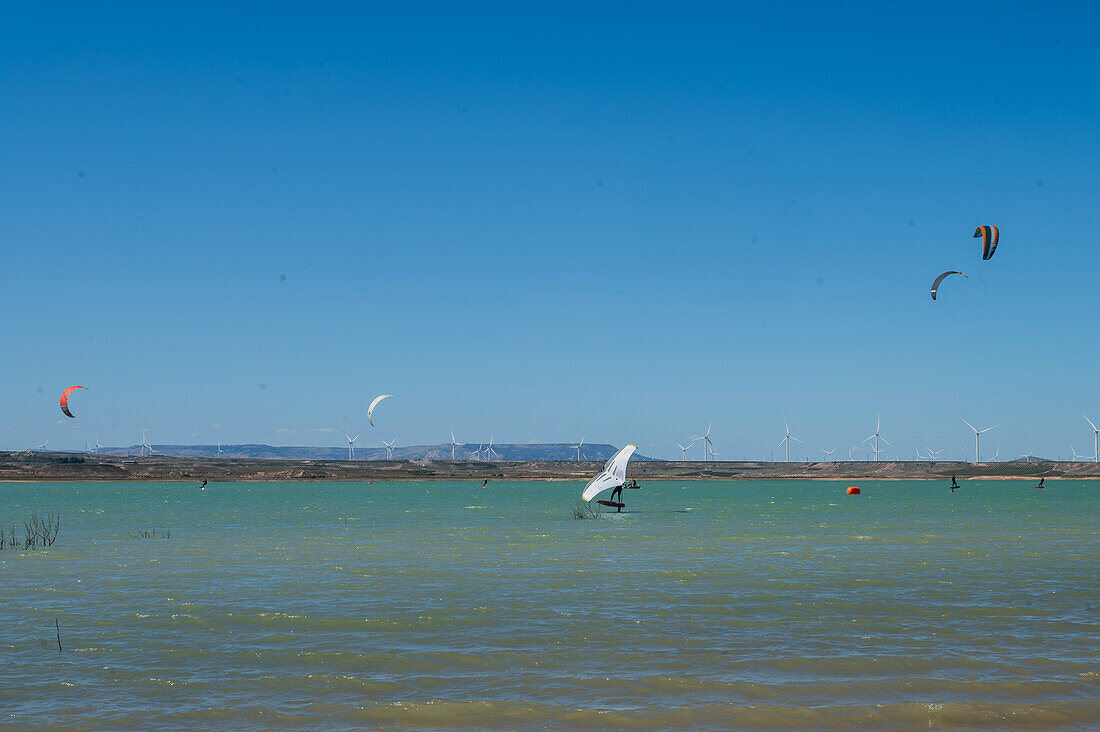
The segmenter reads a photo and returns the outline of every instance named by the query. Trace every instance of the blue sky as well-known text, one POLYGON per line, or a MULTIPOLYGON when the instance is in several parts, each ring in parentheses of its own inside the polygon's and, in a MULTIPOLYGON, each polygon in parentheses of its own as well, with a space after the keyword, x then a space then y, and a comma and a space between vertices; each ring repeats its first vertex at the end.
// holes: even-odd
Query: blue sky
POLYGON ((367 446, 396 436, 402 444, 463 440, 636 442, 648 454, 678 455, 674 442, 713 425, 722 458, 769 457, 790 419, 800 458, 859 443, 882 414, 883 433, 906 458, 918 444, 969 457, 974 440, 962 420, 998 428, 983 438, 983 451, 1010 458, 1029 450, 1052 457, 1091 450, 1092 434, 1081 413, 1099 419, 1097 314, 1100 52, 1093 38, 1099 12, 1089 4, 757 4, 400 4, 194 4, 169 8, 141 4, 8 6, 0 33, 0 191, 4 261, 0 281, 7 335, 0 381, 0 447, 137 442, 144 427, 152 442, 340 444, 343 430, 364 431, 367 446), (998 224, 1002 246, 988 263, 970 234, 978 224, 998 224), (56 396, 73 382, 91 387, 73 398, 76 421, 61 417, 56 396), (936 304, 927 295, 931 279, 948 268, 971 275, 947 281, 936 304), (382 391, 399 395, 380 408, 372 431, 364 407, 382 391))

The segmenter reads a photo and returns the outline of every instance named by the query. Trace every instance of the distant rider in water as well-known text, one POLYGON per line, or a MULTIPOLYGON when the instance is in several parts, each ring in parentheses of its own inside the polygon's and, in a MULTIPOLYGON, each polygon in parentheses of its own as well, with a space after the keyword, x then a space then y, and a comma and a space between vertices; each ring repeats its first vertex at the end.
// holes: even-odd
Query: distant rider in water
POLYGON ((956 489, 960 487, 958 483, 955 475, 953 475, 952 478, 952 483, 950 487, 950 488, 953 493, 956 489))

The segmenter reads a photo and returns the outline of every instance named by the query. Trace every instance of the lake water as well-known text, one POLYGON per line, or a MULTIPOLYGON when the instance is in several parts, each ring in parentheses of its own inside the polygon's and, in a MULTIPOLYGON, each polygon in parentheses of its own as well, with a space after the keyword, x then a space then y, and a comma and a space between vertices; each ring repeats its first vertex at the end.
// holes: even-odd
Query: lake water
POLYGON ((1100 726, 1100 482, 1054 481, 1042 492, 1021 481, 968 482, 955 494, 931 482, 861 482, 862 496, 846 497, 844 484, 828 482, 667 482, 624 492, 629 511, 581 521, 570 516, 582 484, 562 482, 462 483, 214 483, 201 493, 194 483, 106 483, 0 484, 0 522, 60 510, 60 539, 46 551, 0 551, 0 720, 45 726, 244 729, 366 727, 587 728, 1092 727, 1100 726), (57 652, 56 618, 64 651, 57 652))

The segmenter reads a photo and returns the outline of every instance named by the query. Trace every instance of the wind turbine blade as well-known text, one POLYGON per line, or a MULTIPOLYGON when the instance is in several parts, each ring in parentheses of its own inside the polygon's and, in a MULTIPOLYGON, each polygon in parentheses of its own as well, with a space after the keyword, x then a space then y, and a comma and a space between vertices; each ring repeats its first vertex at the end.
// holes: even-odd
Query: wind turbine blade
POLYGON ((776 447, 775 449, 779 449, 781 447, 786 443, 789 438, 785 436, 776 447))
POLYGON ((861 442, 860 444, 863 444, 875 438, 877 436, 873 434, 872 434, 862 441, 861 442))
POLYGON ((880 435, 879 439, 886 444, 891 447, 893 447, 891 443, 885 438, 880 435))
POLYGON ((1086 415, 1082 415, 1085 419, 1090 425, 1093 428, 1094 432, 1098 431, 1096 426, 1086 415))
POLYGON ((793 440, 801 443, 803 442, 802 440, 798 438, 793 436, 788 436, 793 440))
POLYGON ((972 430, 976 432, 978 432, 971 424, 964 419, 962 421, 972 430))

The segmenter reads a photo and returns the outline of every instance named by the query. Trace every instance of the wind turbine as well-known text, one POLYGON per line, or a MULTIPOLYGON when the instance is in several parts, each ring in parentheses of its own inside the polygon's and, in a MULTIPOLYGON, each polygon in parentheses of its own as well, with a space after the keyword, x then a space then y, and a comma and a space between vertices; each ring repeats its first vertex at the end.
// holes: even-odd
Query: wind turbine
POLYGON ((220 443, 217 443, 217 456, 220 457, 223 453, 220 443))
POLYGON ((482 441, 479 445, 478 449, 474 452, 469 454, 468 457, 472 457, 472 458, 480 460, 482 451, 484 447, 484 443, 482 441))
POLYGON ((146 435, 146 431, 142 429, 142 440, 141 451, 144 456, 148 456, 152 454, 155 450, 147 442, 146 435))
POLYGON ((1096 425, 1089 420, 1087 416, 1083 415, 1083 416, 1093 429, 1094 433, 1094 462, 1098 462, 1098 448, 1100 448, 1100 429, 1097 428, 1096 425))
POLYGON ((930 462, 934 464, 938 455, 942 454, 943 450, 937 451, 933 451, 930 447, 925 449, 929 450, 930 462))
POLYGON ((45 451, 46 447, 48 444, 48 437, 44 442, 44 443, 36 447, 36 451, 45 451))
POLYGON ((493 450, 493 435, 491 434, 490 442, 486 448, 486 455, 487 459, 499 458, 499 454, 493 450))
POLYGON ((975 432, 975 447, 976 451, 975 456, 975 463, 979 463, 980 461, 979 442, 980 434, 984 433, 996 428, 995 426, 981 430, 978 430, 971 425, 964 418, 964 423, 972 430, 975 432))
POLYGON ((785 456, 785 462, 790 462, 789 449, 790 441, 793 440, 801 443, 802 441, 798 438, 791 435, 789 430, 789 426, 785 418, 785 429, 786 433, 785 436, 777 446, 777 449, 785 445, 786 449, 785 456))
POLYGON ((689 442, 689 446, 684 446, 679 443, 676 443, 679 448, 681 449, 682 453, 682 462, 686 462, 686 452, 689 448, 695 444, 695 440, 689 442))
POLYGON ((708 428, 705 434, 701 436, 697 436, 690 438, 694 441, 698 441, 700 440, 704 441, 704 462, 706 462, 708 458, 708 447, 712 455, 713 453, 713 444, 709 437, 712 426, 712 423, 707 426, 708 428))
POLYGON ((99 450, 103 447, 100 443, 99 437, 97 432, 96 437, 96 439, 94 452, 98 454, 99 450))
POLYGON ((345 436, 348 441, 349 447, 349 460, 353 460, 353 447, 354 443, 360 435, 358 434, 353 438, 346 433, 345 436))
POLYGON ((571 446, 571 449, 576 449, 577 453, 576 461, 580 461, 582 458, 582 453, 581 451, 586 435, 581 438, 578 444, 571 446))
POLYGON ((879 446, 879 440, 892 447, 891 443, 880 435, 881 418, 879 415, 876 425, 876 431, 862 442, 861 444, 865 443, 873 439, 874 443, 873 450, 875 455, 874 459, 877 463, 880 451, 879 446))
POLYGON ((997 462, 999 457, 999 447, 995 450, 995 455, 991 462, 997 462))
POLYGON ((1089 456, 1085 455, 1078 455, 1075 451, 1075 449, 1071 447, 1071 452, 1073 456, 1073 461, 1075 462, 1079 460, 1081 458, 1086 458, 1089 456))
POLYGON ((1032 455, 1034 451, 1033 450, 1018 457, 1024 459, 1026 463, 1030 464, 1032 460, 1032 455))
POLYGON ((452 429, 450 433, 452 438, 450 444, 452 448, 452 460, 456 459, 455 458, 455 450, 457 446, 465 446, 464 443, 458 443, 455 438, 453 431, 452 429))
POLYGON ((387 451, 387 459, 393 460, 393 455, 394 445, 396 441, 396 436, 389 442, 382 441, 387 451))

